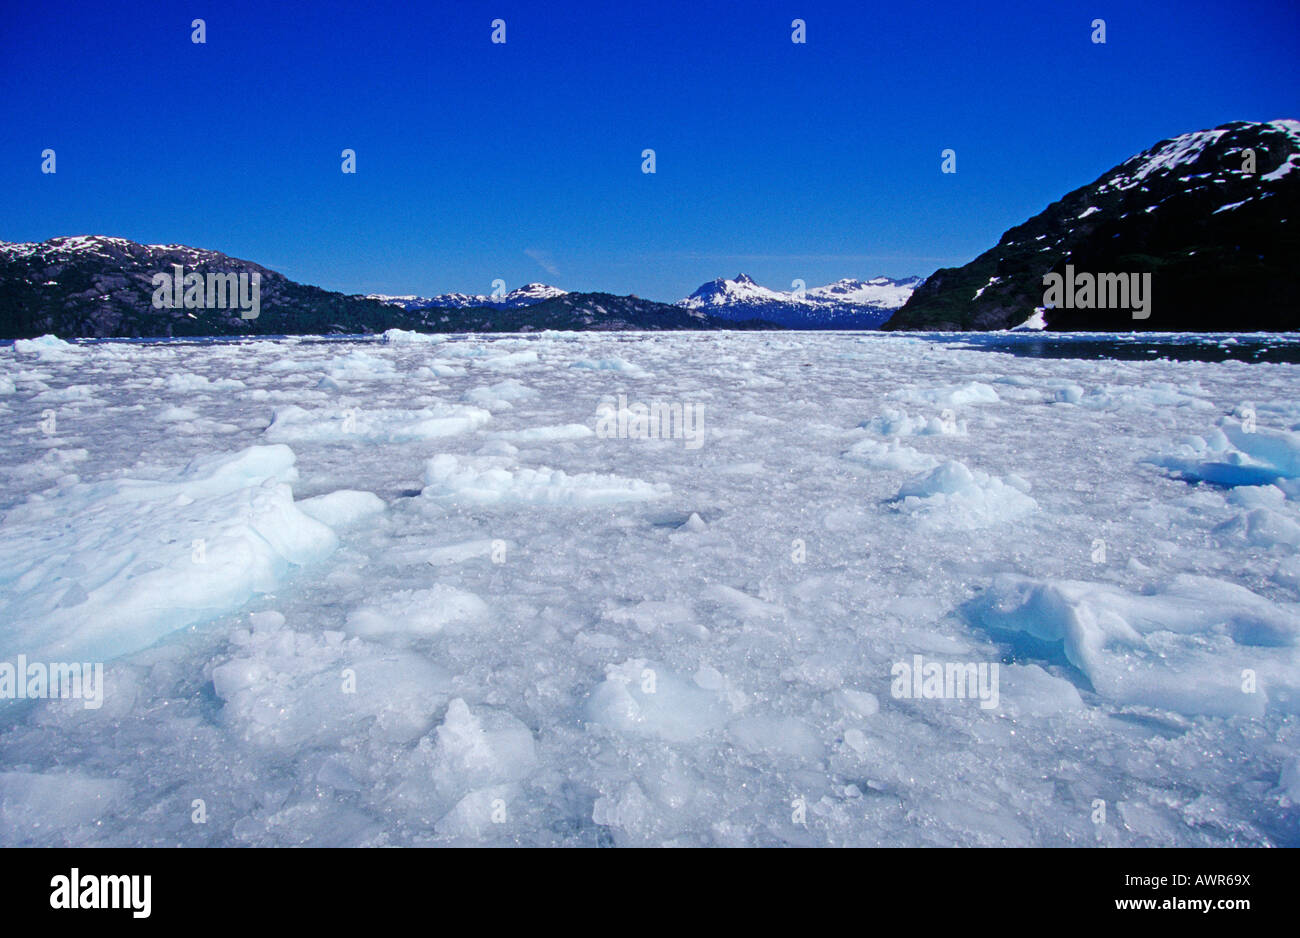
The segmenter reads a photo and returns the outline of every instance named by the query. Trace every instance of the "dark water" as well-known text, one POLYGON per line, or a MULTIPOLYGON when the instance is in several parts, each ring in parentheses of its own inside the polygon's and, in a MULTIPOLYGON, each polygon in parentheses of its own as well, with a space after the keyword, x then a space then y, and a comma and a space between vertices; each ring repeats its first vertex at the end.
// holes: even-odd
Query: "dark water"
POLYGON ((946 334, 916 334, 929 341, 980 350, 1007 353, 1023 358, 1145 361, 1168 360, 1175 361, 1300 363, 1300 335, 1276 334, 1110 334, 1094 333, 1074 334, 1010 333, 946 334))

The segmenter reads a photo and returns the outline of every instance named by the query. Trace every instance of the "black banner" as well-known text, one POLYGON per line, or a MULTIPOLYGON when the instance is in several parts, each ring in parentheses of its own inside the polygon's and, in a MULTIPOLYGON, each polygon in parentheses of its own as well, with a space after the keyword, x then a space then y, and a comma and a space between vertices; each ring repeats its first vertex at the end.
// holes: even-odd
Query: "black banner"
POLYGON ((1004 920, 1008 911, 1055 915, 1066 921, 1186 921, 1192 916, 1229 927, 1259 913, 1275 916, 1293 907, 1284 891, 1294 880, 1294 854, 1278 850, 913 850, 665 852, 657 851, 561 851, 543 857, 537 850, 376 850, 51 850, 5 850, 1 895, 11 923, 33 918, 80 927, 104 921, 127 927, 173 926, 192 922, 336 927, 373 924, 377 915, 463 916, 486 923, 501 915, 574 916, 591 924, 672 913, 750 917, 774 912, 843 914, 879 922, 922 915, 927 925, 980 925, 1004 920))

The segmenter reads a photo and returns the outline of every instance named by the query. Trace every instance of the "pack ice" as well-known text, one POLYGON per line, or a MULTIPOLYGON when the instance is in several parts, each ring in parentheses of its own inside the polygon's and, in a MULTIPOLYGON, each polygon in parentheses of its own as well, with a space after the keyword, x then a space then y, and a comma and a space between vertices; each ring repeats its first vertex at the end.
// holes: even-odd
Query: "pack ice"
MULTIPOLYGON (((394 331, 377 338, 160 343, 68 342, 48 336, 0 349, 0 766, 0 845, 1075 846, 1300 845, 1300 381, 1295 364, 1018 357, 985 349, 982 337, 813 333, 603 333, 428 337, 394 331), (705 413, 700 439, 595 433, 601 402, 620 400, 705 413), (37 692, 14 671, 18 662, 103 664, 103 706, 37 692), (982 699, 963 676, 996 669, 996 696, 982 699), (897 665, 917 669, 917 682, 896 682, 897 665)), ((1291 341, 1240 335, 1241 345, 1291 341)))
POLYGON ((287 446, 252 446, 236 453, 198 457, 178 471, 146 471, 97 482, 67 481, 33 497, 6 512, 0 552, 0 615, 6 626, 0 633, 0 660, 25 652, 30 659, 101 660, 143 649, 167 634, 240 607, 254 594, 272 591, 294 569, 319 561, 333 550, 337 541, 332 530, 299 510, 293 502, 294 454, 287 446))

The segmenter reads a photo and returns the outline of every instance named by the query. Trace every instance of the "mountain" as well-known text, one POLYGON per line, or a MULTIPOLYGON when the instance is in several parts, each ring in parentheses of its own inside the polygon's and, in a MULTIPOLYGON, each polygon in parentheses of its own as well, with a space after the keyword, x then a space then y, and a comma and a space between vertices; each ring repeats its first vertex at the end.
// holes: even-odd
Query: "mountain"
POLYGON ((681 330, 775 328, 770 322, 738 323, 672 305, 601 293, 571 293, 534 283, 508 294, 494 306, 404 306, 402 301, 418 301, 418 297, 372 297, 350 296, 300 284, 262 266, 213 251, 181 245, 148 245, 110 236, 56 237, 41 243, 0 243, 0 338, 25 338, 51 333, 64 337, 165 337, 231 335, 370 334, 396 328, 419 331, 470 332, 561 330, 681 330), (174 275, 176 264, 184 274, 200 273, 204 293, 211 289, 207 275, 243 276, 243 294, 213 293, 225 308, 155 307, 156 274, 174 275), (256 316, 251 305, 239 302, 257 296, 256 316))
POLYGON ((1070 193, 1024 223, 1005 232, 998 244, 964 266, 935 271, 888 322, 885 329, 990 330, 1019 327, 1036 314, 1054 331, 1280 331, 1300 329, 1300 121, 1278 120, 1267 123, 1234 122, 1159 142, 1070 193), (1135 318, 1131 308, 1083 308, 1076 294, 1049 309, 1044 275, 1069 273, 1076 284, 1082 274, 1129 274, 1132 286, 1149 274, 1150 295, 1146 318, 1135 318), (1255 172, 1248 172, 1248 151, 1254 151, 1255 172))
POLYGON ((64 337, 141 337, 258 334, 374 333, 406 324, 405 313, 383 304, 300 284, 257 264, 212 251, 180 245, 146 245, 119 238, 103 236, 56 237, 41 243, 0 243, 0 337, 17 338, 51 333, 64 337), (173 272, 173 265, 181 265, 184 272, 249 274, 259 274, 259 316, 245 319, 237 303, 226 299, 227 308, 154 308, 154 274, 173 272))
POLYGON ((457 309, 472 308, 517 309, 567 294, 566 290, 539 283, 529 283, 499 297, 458 293, 441 294, 433 297, 408 296, 390 296, 382 294, 368 294, 363 298, 375 300, 410 311, 431 308, 448 308, 457 309))
POLYGON ((916 277, 900 280, 878 277, 868 281, 845 279, 832 284, 805 290, 801 293, 776 291, 759 285, 748 275, 741 273, 734 279, 719 278, 704 284, 688 297, 678 302, 678 306, 737 322, 759 318, 793 329, 876 329, 904 304, 923 279, 916 277))
POLYGON ((773 323, 760 320, 735 322, 707 314, 633 296, 620 296, 604 293, 565 293, 533 304, 512 309, 450 309, 428 308, 413 311, 410 315, 420 317, 413 327, 421 331, 522 332, 545 330, 578 331, 764 329, 780 328, 773 323))

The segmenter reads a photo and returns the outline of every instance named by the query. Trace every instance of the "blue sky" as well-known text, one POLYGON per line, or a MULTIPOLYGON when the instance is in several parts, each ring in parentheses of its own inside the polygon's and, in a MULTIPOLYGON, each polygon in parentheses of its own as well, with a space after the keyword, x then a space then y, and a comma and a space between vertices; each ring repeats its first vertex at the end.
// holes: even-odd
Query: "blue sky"
POLYGON ((922 274, 967 261, 1048 203, 1160 139, 1236 119, 1300 118, 1300 3, 1266 2, 865 2, 441 3, 98 3, 10 4, 0 28, 0 239, 25 242, 66 234, 111 234, 151 243, 186 243, 257 261, 298 280, 348 292, 489 292, 494 278, 677 300, 706 280, 743 271, 778 289, 801 277, 811 286, 845 277, 922 274), (48 146, 57 152, 57 174, 41 175, 39 154, 48 146), (206 19, 207 44, 190 42, 190 20, 206 19), (344 147, 357 152, 357 174, 339 171, 344 147), (944 147, 957 153, 957 173, 939 172, 944 147), (506 44, 491 44, 491 21, 506 20, 506 44), (791 43, 791 20, 807 22, 807 43, 791 43), (1106 45, 1089 40, 1094 18, 1106 20, 1106 45), (644 148, 656 150, 657 173, 640 172, 644 148))

